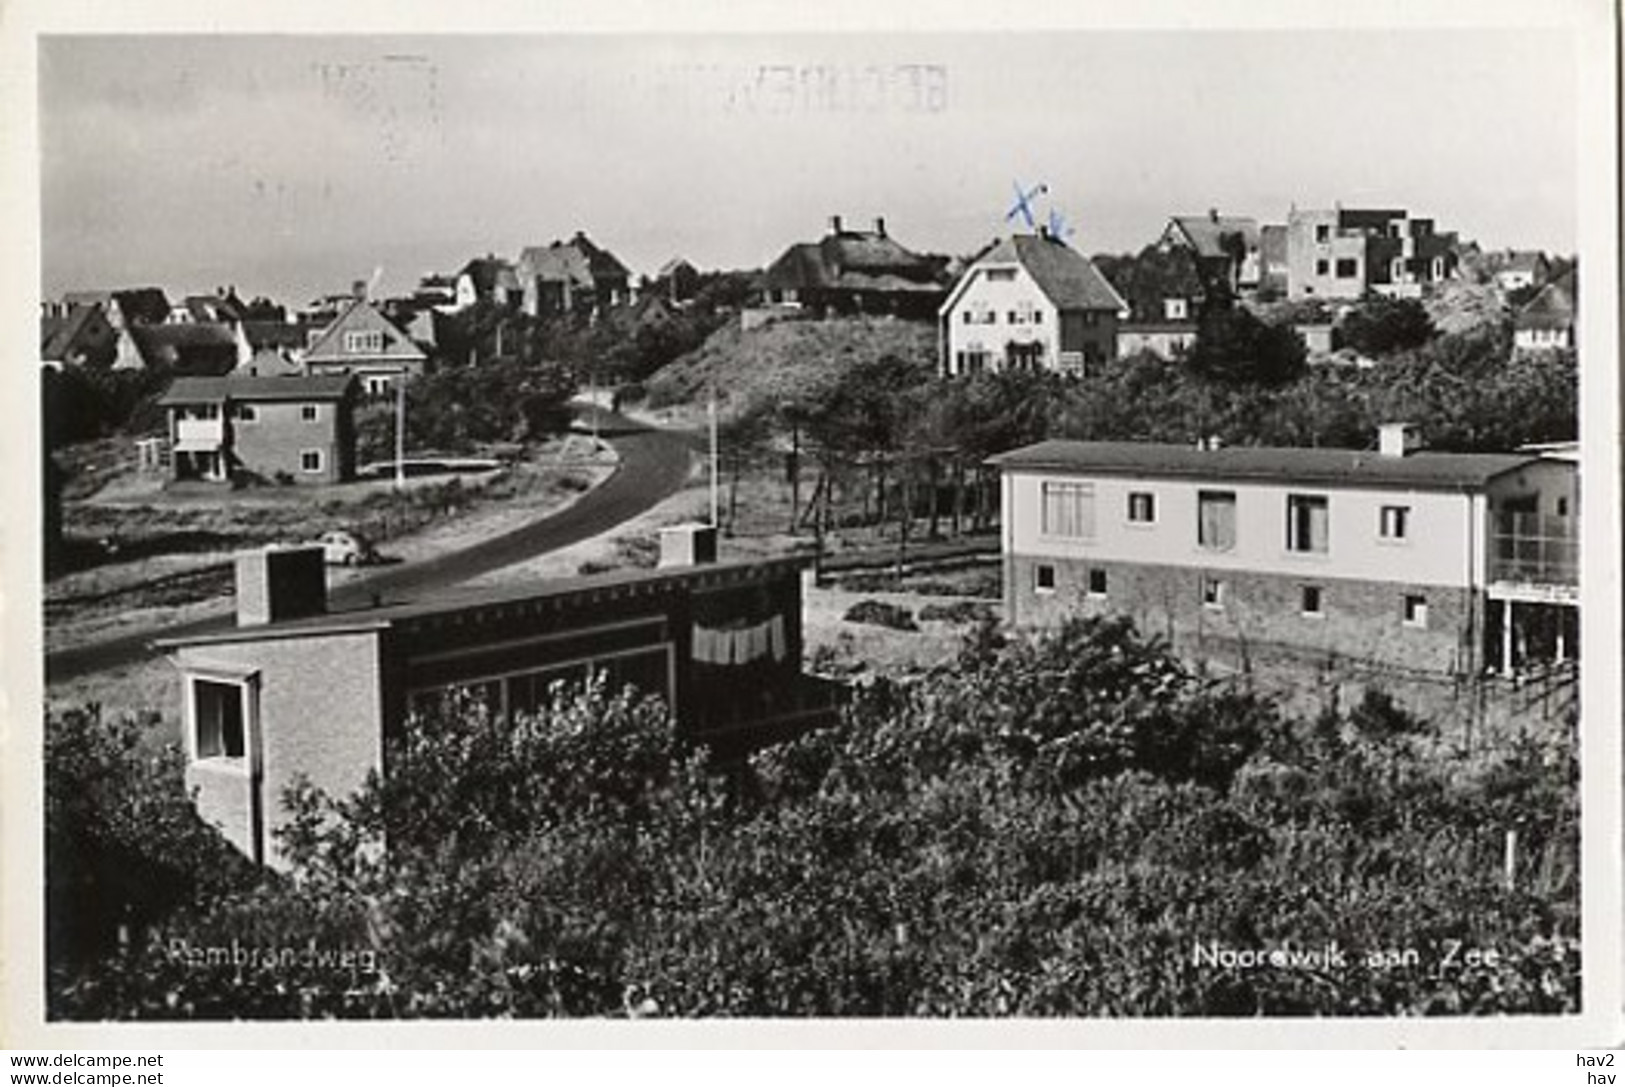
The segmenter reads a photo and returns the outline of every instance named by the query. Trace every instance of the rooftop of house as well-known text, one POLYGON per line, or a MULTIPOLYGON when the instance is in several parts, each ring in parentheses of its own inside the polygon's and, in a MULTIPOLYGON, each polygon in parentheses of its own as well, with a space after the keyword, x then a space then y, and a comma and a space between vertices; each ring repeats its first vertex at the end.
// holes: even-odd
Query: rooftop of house
POLYGON ((535 581, 526 584, 455 590, 416 600, 396 600, 259 625, 237 627, 212 633, 155 640, 158 649, 389 629, 422 630, 446 623, 463 630, 489 619, 512 619, 527 613, 538 616, 570 609, 588 609, 607 601, 657 597, 670 592, 717 588, 791 575, 806 565, 806 559, 791 556, 771 559, 748 559, 689 566, 618 571, 594 575, 535 581))
POLYGON ((1501 270, 1505 272, 1523 272, 1536 273, 1546 266, 1547 262, 1545 255, 1538 251, 1509 251, 1506 257, 1501 270))
POLYGON ((108 328, 105 318, 97 305, 70 305, 66 315, 61 317, 41 316, 41 359, 45 361, 67 361, 74 350, 80 347, 82 340, 108 328))
POLYGON ((977 264, 997 264, 1018 263, 1023 266, 1049 300, 1060 310, 1110 310, 1114 312, 1127 308, 1126 302, 1091 261, 1059 239, 1042 234, 1016 234, 1001 241, 979 259, 977 264))
POLYGON ((311 326, 303 323, 269 320, 245 320, 240 326, 250 347, 257 350, 263 347, 301 349, 306 346, 311 326))
POLYGON ((1215 449, 1173 444, 1050 440, 991 457, 988 462, 1004 469, 1053 470, 1146 478, 1175 478, 1220 481, 1253 481, 1355 488, 1365 486, 1441 490, 1477 490, 1494 478, 1536 462, 1539 458, 1523 454, 1470 454, 1420 451, 1400 456, 1362 450, 1233 446, 1215 449))
POLYGON ((341 400, 352 391, 356 379, 347 375, 294 375, 250 376, 243 373, 216 377, 184 377, 176 379, 157 402, 162 406, 236 401, 247 402, 341 400))
POLYGON ((836 223, 820 241, 794 243, 767 269, 765 277, 768 286, 802 289, 833 289, 940 292, 939 263, 903 246, 885 232, 883 221, 876 222, 874 231, 855 230, 836 223))
POLYGON ((1226 236, 1239 236, 1247 249, 1257 249, 1260 244, 1260 229, 1256 220, 1248 217, 1225 216, 1211 212, 1200 216, 1176 216, 1172 219, 1202 258, 1227 258, 1232 256, 1225 243, 1226 236))
POLYGON ((568 282, 574 285, 589 286, 600 280, 628 279, 631 273, 612 253, 596 245, 581 230, 568 242, 555 240, 546 246, 530 246, 522 250, 518 263, 522 275, 526 278, 538 278, 548 282, 568 282))
POLYGON ((229 325, 213 323, 172 324, 139 325, 129 328, 129 334, 143 362, 150 368, 225 373, 237 364, 237 342, 234 330, 229 325))
POLYGON ((513 265, 508 261, 492 256, 470 260, 461 270, 459 277, 465 275, 469 277, 478 293, 487 293, 496 289, 514 291, 519 288, 519 277, 513 265))
POLYGON ((94 305, 108 308, 116 302, 126 319, 137 322, 158 324, 166 320, 171 308, 167 295, 162 289, 155 287, 139 287, 114 290, 99 290, 67 292, 63 296, 63 302, 68 305, 94 305))
POLYGON ((1522 329, 1557 330, 1573 327, 1576 314, 1575 284, 1572 272, 1548 283, 1537 292, 1515 315, 1515 328, 1522 329))

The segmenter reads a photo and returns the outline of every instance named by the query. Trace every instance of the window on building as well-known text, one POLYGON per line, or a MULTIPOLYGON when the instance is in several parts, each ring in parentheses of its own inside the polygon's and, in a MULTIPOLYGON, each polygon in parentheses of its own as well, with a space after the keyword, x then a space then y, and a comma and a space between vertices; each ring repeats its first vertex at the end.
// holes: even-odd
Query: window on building
POLYGON ((972 313, 968 308, 962 311, 962 323, 967 325, 972 323, 972 313))
POLYGON ((1287 550, 1295 552, 1326 553, 1329 545, 1329 506, 1327 496, 1289 495, 1287 499, 1287 550))
POLYGON ((1318 224, 1315 228, 1315 238, 1318 243, 1324 243, 1329 241, 1330 233, 1330 228, 1329 224, 1318 224))
POLYGON ((1088 573, 1088 594, 1093 597, 1106 597, 1108 590, 1108 576, 1106 570, 1098 568, 1091 568, 1088 573))
POLYGON ((1390 268, 1390 278, 1392 282, 1399 283, 1405 281, 1405 263, 1403 258, 1395 258, 1391 261, 1390 268))
POLYGON ((375 396, 381 396, 390 392, 393 384, 391 377, 376 375, 370 375, 365 378, 365 388, 368 395, 375 396))
POLYGON ((1403 602, 1403 624, 1409 627, 1424 628, 1428 627, 1428 609, 1426 597, 1418 594, 1405 594, 1403 602))
POLYGON ((258 421, 257 409, 255 405, 249 404, 239 404, 234 407, 233 417, 237 422, 253 423, 258 421))
POLYGON ((1322 588, 1316 585, 1303 585, 1301 589, 1301 611, 1303 615, 1317 617, 1324 615, 1323 609, 1322 588))
POLYGON ((1227 595, 1226 581, 1215 577, 1203 576, 1201 592, 1203 606, 1210 609, 1221 610, 1225 607, 1227 595))
POLYGON ((1326 259, 1317 259, 1315 265, 1315 271, 1317 275, 1324 276, 1328 274, 1330 269, 1330 262, 1326 259))
POLYGON ((1054 591, 1056 587, 1056 572, 1053 565, 1045 564, 1039 564, 1034 569, 1034 589, 1040 593, 1049 593, 1054 591))
POLYGON ((1133 523, 1153 523, 1155 519, 1155 495, 1150 492, 1130 492, 1128 496, 1128 520, 1133 523))
POLYGON ((1336 273, 1338 278, 1354 278, 1357 274, 1358 263, 1355 259, 1347 258, 1339 258, 1336 263, 1336 273))
POLYGON ((1013 281, 1016 276, 1016 271, 1012 268, 994 268, 986 270, 986 275, 989 281, 1004 282, 1013 281))
POLYGON ((317 405, 309 404, 301 406, 300 412, 302 421, 313 422, 318 420, 319 416, 319 410, 317 405))
POLYGON ((1094 487, 1092 483, 1056 482, 1046 481, 1042 486, 1041 534, 1048 536, 1088 540, 1095 537, 1095 516, 1094 487))
POLYGON ((346 331, 344 338, 344 350, 348 353, 376 353, 382 351, 384 346, 384 339, 382 331, 376 330, 346 331))
POLYGON ((1379 535, 1381 539, 1392 541, 1404 540, 1408 538, 1410 507, 1405 505, 1385 505, 1380 508, 1379 521, 1379 535))
POLYGON ((1445 274, 1445 263, 1442 257, 1436 257, 1432 259, 1431 268, 1431 279, 1436 280, 1443 279, 1445 274))
POLYGON ((1569 509, 1568 497, 1564 496, 1558 496, 1555 501, 1555 512, 1558 517, 1567 517, 1569 509))
POLYGON ((246 707, 250 694, 250 684, 193 677, 191 681, 191 703, 195 752, 198 759, 228 758, 239 759, 244 757, 246 749, 246 707))
POLYGON ((300 460, 301 470, 308 473, 315 473, 323 471, 323 454, 321 450, 303 450, 300 454, 300 460))
POLYGON ((1198 493, 1198 546, 1211 550, 1232 550, 1236 543, 1236 494, 1231 491, 1204 491, 1198 493))

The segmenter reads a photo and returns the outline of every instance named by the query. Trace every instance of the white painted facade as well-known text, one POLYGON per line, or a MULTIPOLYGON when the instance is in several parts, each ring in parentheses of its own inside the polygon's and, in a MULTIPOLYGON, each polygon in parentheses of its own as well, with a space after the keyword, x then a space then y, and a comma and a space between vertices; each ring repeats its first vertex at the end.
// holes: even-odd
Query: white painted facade
POLYGON ((1384 583, 1470 588, 1485 586, 1493 512, 1507 499, 1532 496, 1543 515, 1576 514, 1572 467, 1554 461, 1532 465, 1495 479, 1481 494, 1449 490, 1179 478, 1134 477, 1009 466, 1004 475, 1003 549, 1006 554, 1243 572, 1298 578, 1347 579, 1384 583), (1046 533, 1043 522, 1046 484, 1081 485, 1093 496, 1092 535, 1046 533), (1202 492, 1234 493, 1234 545, 1224 549, 1203 546, 1198 540, 1199 498, 1202 492), (1291 500, 1295 497, 1325 500, 1324 550, 1299 550, 1289 546, 1291 500), (1151 495, 1152 520, 1131 521, 1131 495, 1151 495), (1402 533, 1394 530, 1396 516, 1405 522, 1402 533))
MULTIPOLYGON (((1037 368, 1068 370, 1067 360, 1061 358, 1059 312, 1025 268, 1018 261, 1004 264, 977 264, 966 272, 966 280, 946 314, 946 356, 943 363, 948 376, 1005 369, 1010 345, 1036 352, 1037 368)), ((1081 356, 1070 364, 1072 369, 1082 368, 1081 356)))

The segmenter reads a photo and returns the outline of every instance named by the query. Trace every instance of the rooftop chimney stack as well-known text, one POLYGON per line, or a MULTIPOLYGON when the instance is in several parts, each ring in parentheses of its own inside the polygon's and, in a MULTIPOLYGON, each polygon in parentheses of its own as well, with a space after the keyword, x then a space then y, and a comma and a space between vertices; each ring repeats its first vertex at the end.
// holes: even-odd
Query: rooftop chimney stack
POLYGON ((830 232, 833 234, 841 234, 843 229, 842 217, 839 215, 832 215, 829 220, 830 226, 830 232))
POLYGON ((367 280, 357 279, 352 281, 352 296, 361 300, 365 300, 368 295, 367 280))
POLYGON ((1210 208, 1208 211, 1208 216, 1211 223, 1218 223, 1220 218, 1218 209, 1214 208, 1210 208))
POLYGON ((660 554, 658 568, 688 567, 714 564, 717 558, 717 529, 713 525, 692 522, 665 527, 660 531, 660 554))
POLYGON ((886 237, 886 229, 884 217, 876 217, 874 221, 874 233, 881 237, 886 237))
POLYGON ((236 617, 239 628, 323 614, 326 610, 326 570, 323 549, 318 546, 269 546, 264 548, 239 552, 235 555, 236 617))
POLYGON ((1413 452, 1420 447, 1420 432, 1415 424, 1400 422, 1391 422, 1379 425, 1379 454, 1385 457, 1403 457, 1413 452))

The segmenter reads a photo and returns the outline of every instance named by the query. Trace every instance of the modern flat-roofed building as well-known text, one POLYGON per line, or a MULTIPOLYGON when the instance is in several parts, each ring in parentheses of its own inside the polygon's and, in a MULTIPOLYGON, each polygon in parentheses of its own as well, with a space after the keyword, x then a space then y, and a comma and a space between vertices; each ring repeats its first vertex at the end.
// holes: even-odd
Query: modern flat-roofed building
POLYGON ((1403 209, 1358 209, 1338 207, 1324 210, 1292 210, 1287 226, 1287 287, 1289 299, 1358 299, 1370 292, 1392 297, 1418 298, 1426 287, 1453 277, 1457 269, 1457 236, 1454 232, 1438 233, 1433 219, 1413 218, 1403 209))
POLYGON ((1003 544, 1007 616, 1018 626, 1049 626, 1076 612, 1127 614, 1146 632, 1177 640, 1206 637, 1357 658, 1382 665, 1440 673, 1512 670, 1529 663, 1573 658, 1578 636, 1576 464, 1542 455, 1418 453, 1398 425, 1384 428, 1379 450, 1216 448, 1138 443, 1046 441, 992 458, 1003 474, 1003 544))
POLYGON ((237 558, 237 627, 160 643, 181 675, 187 775, 201 815, 255 861, 278 864, 273 832, 283 819, 278 798, 299 774, 336 797, 353 793, 373 769, 387 774, 390 735, 412 725, 411 711, 432 709, 455 692, 471 693, 500 715, 518 714, 544 705, 553 684, 602 673, 615 688, 627 684, 664 698, 683 736, 727 751, 780 739, 833 719, 830 687, 802 674, 801 565, 796 559, 713 563, 701 529, 693 545, 664 568, 558 580, 344 610, 329 610, 320 548, 269 549, 242 553, 237 558))

